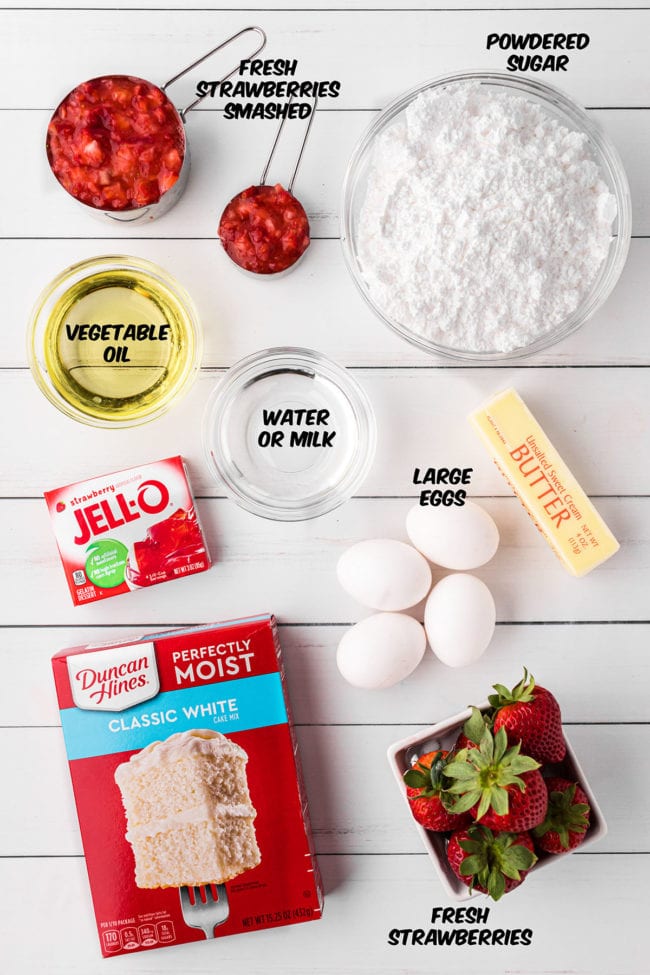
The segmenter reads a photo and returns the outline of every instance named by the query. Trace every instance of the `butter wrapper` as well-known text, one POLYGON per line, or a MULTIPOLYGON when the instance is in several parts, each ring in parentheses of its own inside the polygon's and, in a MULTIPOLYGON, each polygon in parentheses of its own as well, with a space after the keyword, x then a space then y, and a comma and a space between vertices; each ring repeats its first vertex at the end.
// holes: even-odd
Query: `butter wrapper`
POLYGON ((567 570, 574 576, 583 576, 612 556, 621 547, 558 452, 516 391, 512 388, 499 393, 469 417, 503 476, 516 494, 536 526, 567 570))

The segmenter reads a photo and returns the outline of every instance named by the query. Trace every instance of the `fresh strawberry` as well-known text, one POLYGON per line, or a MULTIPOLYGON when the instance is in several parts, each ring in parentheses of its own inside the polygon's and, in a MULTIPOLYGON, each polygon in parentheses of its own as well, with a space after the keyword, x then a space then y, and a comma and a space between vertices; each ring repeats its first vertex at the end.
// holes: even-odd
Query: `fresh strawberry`
POLYGON ((441 801, 444 770, 450 754, 446 751, 432 751, 420 757, 414 766, 405 772, 403 777, 407 787, 407 795, 412 813, 417 822, 431 831, 442 832, 459 829, 471 823, 470 814, 456 815, 447 811, 441 801))
POLYGON ((520 753, 521 743, 509 747, 505 730, 501 728, 494 736, 486 727, 479 747, 462 749, 444 769, 444 776, 454 782, 445 791, 443 798, 447 809, 457 814, 470 811, 474 819, 497 831, 520 832, 532 829, 543 821, 547 811, 548 797, 545 784, 539 769, 539 762, 520 753))
POLYGON ((467 748, 479 747, 482 736, 486 727, 491 727, 490 719, 488 715, 481 712, 478 708, 471 706, 471 714, 470 718, 466 720, 454 746, 455 751, 459 751, 467 748))
POLYGON ((590 818, 590 808, 587 796, 579 784, 560 777, 552 777, 545 780, 548 793, 548 810, 544 821, 532 831, 538 847, 548 853, 560 854, 574 849, 582 843, 588 830, 590 818))
POLYGON ((562 729, 560 707, 554 696, 546 689, 536 684, 532 675, 528 679, 528 672, 524 668, 524 678, 510 691, 499 683, 493 686, 498 693, 489 697, 490 704, 496 709, 493 726, 496 733, 500 728, 505 728, 510 744, 521 742, 523 752, 541 763, 557 763, 565 757, 566 747, 562 729))
POLYGON ((507 832, 495 833, 482 825, 474 824, 467 829, 454 832, 450 838, 447 847, 447 858, 454 873, 461 881, 472 889, 488 893, 496 902, 504 894, 519 886, 537 860, 530 835, 526 832, 507 832))

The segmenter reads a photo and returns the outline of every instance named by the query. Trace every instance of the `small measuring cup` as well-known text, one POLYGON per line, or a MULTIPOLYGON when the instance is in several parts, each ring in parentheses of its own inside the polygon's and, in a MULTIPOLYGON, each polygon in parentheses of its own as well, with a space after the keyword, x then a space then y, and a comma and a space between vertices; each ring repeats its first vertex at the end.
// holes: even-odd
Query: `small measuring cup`
MULTIPOLYGON (((239 268, 251 274, 278 277, 292 270, 304 254, 310 243, 310 231, 308 217, 301 203, 293 194, 293 187, 313 123, 318 101, 316 96, 287 190, 280 184, 267 184, 268 173, 288 115, 283 116, 258 183, 243 190, 230 200, 220 218, 218 236, 227 255, 239 268)), ((289 98, 287 108, 292 104, 293 98, 289 98)))
MULTIPOLYGON (((185 132, 186 115, 199 104, 208 93, 200 96, 178 111, 166 93, 166 89, 203 62, 249 32, 255 32, 261 41, 247 57, 254 58, 266 45, 266 34, 259 26, 250 26, 239 31, 179 72, 160 87, 146 80, 126 75, 106 75, 83 82, 65 96, 51 117, 46 142, 48 161, 56 179, 76 201, 96 214, 111 220, 134 223, 153 220, 165 213, 178 201, 186 185, 190 167, 190 154, 185 132), (111 201, 110 195, 119 184, 116 168, 122 164, 116 157, 121 145, 111 157, 105 170, 100 167, 105 154, 100 144, 105 130, 101 107, 96 110, 94 120, 92 110, 84 144, 75 146, 71 164, 69 156, 73 151, 72 144, 64 137, 72 135, 74 124, 66 121, 66 111, 72 103, 84 100, 84 90, 92 86, 93 91, 120 85, 143 103, 142 109, 136 109, 132 102, 125 106, 124 114, 132 115, 135 122, 139 110, 141 122, 166 126, 169 157, 172 161, 171 170, 158 169, 155 179, 142 179, 136 174, 123 172, 131 181, 132 189, 140 181, 140 195, 148 195, 152 200, 141 205, 124 206, 117 196, 111 201), (91 199, 81 199, 74 189, 74 179, 82 180, 85 173, 93 175, 98 191, 93 195, 90 189, 84 194, 91 199), (106 202, 118 202, 119 206, 106 206, 106 202), (93 122, 98 136, 94 139, 93 122)), ((139 137, 147 148, 155 142, 153 135, 145 133, 139 137)), ((238 70, 240 59, 235 67, 222 77, 220 83, 228 79, 238 70)))

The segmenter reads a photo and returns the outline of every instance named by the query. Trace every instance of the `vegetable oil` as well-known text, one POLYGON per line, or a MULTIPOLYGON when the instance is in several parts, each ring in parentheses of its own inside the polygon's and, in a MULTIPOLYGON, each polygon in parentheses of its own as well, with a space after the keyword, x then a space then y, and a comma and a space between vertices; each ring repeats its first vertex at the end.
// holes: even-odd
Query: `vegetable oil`
POLYGON ((85 422, 98 425, 133 425, 159 415, 184 391, 198 364, 200 342, 197 319, 190 299, 163 270, 147 262, 129 258, 100 258, 77 265, 66 272, 41 296, 33 324, 31 356, 32 368, 43 391, 63 411, 85 422))

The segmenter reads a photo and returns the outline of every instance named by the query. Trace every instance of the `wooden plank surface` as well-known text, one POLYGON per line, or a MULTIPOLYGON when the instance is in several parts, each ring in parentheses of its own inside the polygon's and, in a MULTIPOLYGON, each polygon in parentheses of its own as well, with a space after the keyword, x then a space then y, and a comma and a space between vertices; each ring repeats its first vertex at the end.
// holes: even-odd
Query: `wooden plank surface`
POLYGON ((427 856, 322 856, 321 861, 327 900, 323 919, 317 923, 223 939, 209 945, 200 944, 106 961, 98 956, 84 864, 81 858, 0 859, 0 877, 6 890, 57 890, 58 896, 39 920, 39 937, 24 938, 24 903, 17 897, 9 898, 4 918, 8 934, 4 944, 11 957, 20 957, 22 970, 60 975, 101 975, 108 965, 118 972, 161 973, 183 972, 204 975, 217 969, 263 975, 274 969, 292 975, 343 973, 347 975, 421 973, 432 975, 483 975, 487 972, 576 973, 587 975, 641 975, 647 970, 643 938, 623 938, 621 932, 637 933, 630 930, 630 918, 638 916, 638 892, 645 884, 647 856, 583 854, 530 877, 516 897, 491 907, 487 927, 491 930, 533 930, 532 945, 451 948, 447 946, 388 945, 391 929, 430 929, 432 909, 446 904, 427 856), (552 903, 552 910, 541 911, 540 905, 552 903), (589 943, 579 933, 589 929, 589 943))
MULTIPOLYGON (((61 271, 80 260, 112 253, 134 254, 160 264, 187 288, 195 301, 204 329, 204 367, 226 368, 242 357, 276 344, 312 347, 349 366, 412 366, 439 368, 455 364, 431 356, 399 338, 375 317, 357 291, 347 271, 338 239, 314 239, 303 262, 287 277, 270 283, 253 281, 243 290, 242 277, 213 240, 70 239, 41 239, 0 240, 0 264, 14 266, 18 286, 6 294, 6 320, 12 324, 0 333, 1 360, 8 367, 24 367, 27 362, 25 332, 37 294, 61 271), (319 302, 312 301, 315 287, 319 292, 319 302)), ((650 302, 650 281, 646 272, 650 256, 650 238, 632 239, 628 261, 613 295, 580 331, 531 359, 522 360, 516 368, 547 366, 646 365, 650 362, 650 329, 644 327, 644 310, 650 302)))
MULTIPOLYGON (((191 177, 180 204, 159 219, 132 227, 100 218, 62 192, 51 173, 42 147, 54 104, 26 109, 22 104, 14 108, 5 107, 1 117, 18 144, 30 149, 24 154, 10 153, 0 157, 0 179, 4 185, 30 187, 33 191, 21 193, 1 217, 2 236, 21 238, 120 238, 129 241, 145 239, 206 239, 210 246, 191 251, 197 272, 210 266, 230 290, 242 275, 218 254, 215 238, 221 212, 231 197, 258 179, 274 138, 277 122, 266 120, 226 120, 218 110, 197 111, 188 117, 187 134, 192 154, 191 177)), ((364 100, 347 107, 337 101, 321 101, 295 187, 296 193, 308 212, 314 237, 338 237, 341 188, 349 159, 356 144, 377 114, 364 100)), ((633 197, 634 235, 650 236, 650 193, 647 176, 650 160, 650 112, 648 105, 633 108, 629 103, 611 108, 591 93, 580 103, 599 105, 588 113, 613 141, 622 158, 633 197)), ((304 128, 298 121, 288 128, 273 164, 272 178, 287 181, 304 128)), ((397 82, 373 108, 379 108, 409 88, 397 82)), ((282 292, 303 270, 302 266, 288 278, 271 284, 282 292)), ((78 244, 78 259, 96 253, 86 245, 78 244)), ((260 281, 251 296, 268 287, 269 281, 260 281)), ((49 280, 49 273, 44 267, 43 285, 49 280)), ((60 261, 52 269, 52 273, 66 264, 60 261)), ((359 92, 356 80, 350 91, 359 92)), ((0 86, 0 107, 4 104, 0 86)))
MULTIPOLYGON (((303 761, 315 845, 317 854, 361 854, 420 853, 422 846, 384 755, 389 745, 419 731, 418 725, 309 725, 297 726, 298 742, 303 761)), ((0 841, 0 856, 67 856, 82 853, 70 782, 60 773, 65 764, 65 751, 60 728, 24 728, 0 729, 0 748, 4 757, 4 778, 9 795, 21 792, 22 802, 9 804, 4 816, 6 828, 0 841), (45 805, 39 800, 42 795, 49 797, 45 805)), ((596 847, 599 854, 629 853, 650 854, 650 811, 644 801, 648 789, 643 777, 634 776, 633 754, 650 748, 650 729, 647 725, 590 723, 586 725, 566 726, 567 737, 580 757, 585 776, 602 807, 609 833, 596 847), (637 809, 634 830, 629 829, 629 809, 637 809)))
MULTIPOLYGON (((470 703, 484 700, 496 680, 511 686, 520 679, 522 664, 545 686, 557 688, 564 719, 573 725, 597 721, 610 724, 647 722, 647 702, 632 689, 650 683, 650 656, 647 651, 650 623, 500 623, 487 653, 470 669, 444 667, 428 649, 420 668, 407 680, 388 690, 369 693, 349 685, 338 677, 335 660, 337 643, 348 629, 347 625, 280 623, 280 633, 295 721, 301 725, 405 725, 429 726, 470 703), (578 674, 580 679, 567 681, 567 673, 578 674), (583 692, 583 682, 588 682, 589 694, 583 692)), ((50 672, 50 658, 55 651, 85 642, 118 641, 174 626, 179 621, 171 617, 148 626, 129 623, 118 626, 22 626, 0 628, 0 644, 11 652, 12 682, 0 682, 0 710, 3 728, 54 727, 60 724, 50 672)))
MULTIPOLYGON (((523 33, 540 30, 539 10, 408 10, 408 17, 400 10, 309 10, 213 9, 198 13, 191 9, 147 11, 143 10, 67 10, 65 18, 50 14, 46 31, 39 10, 7 10, 2 16, 7 55, 0 70, 0 105, 12 108, 51 108, 78 82, 106 73, 134 73, 160 84, 226 37, 257 21, 269 34, 265 57, 299 57, 306 76, 315 79, 337 78, 343 85, 336 108, 380 108, 397 95, 428 78, 464 69, 506 70, 506 54, 486 50, 486 34, 504 31, 523 33), (74 35, 75 58, 57 56, 74 35), (39 69, 29 74, 20 73, 25 60, 39 69)), ((548 15, 543 29, 563 32, 589 31, 590 46, 572 59, 571 70, 561 74, 560 86, 585 105, 647 107, 647 37, 650 9, 593 8, 587 13, 579 9, 559 9, 548 15), (625 70, 602 70, 609 54, 625 59, 625 70)), ((228 68, 252 46, 244 37, 238 50, 231 49, 220 63, 214 63, 214 77, 221 77, 220 65, 228 68)), ((181 106, 194 89, 196 77, 181 80, 175 94, 181 106)))
MULTIPOLYGON (((475 409, 508 384, 520 392, 586 491, 592 495, 644 495, 650 482, 650 456, 637 445, 650 437, 650 420, 645 404, 650 388, 647 369, 561 369, 554 373, 552 399, 548 395, 548 370, 530 367, 502 369, 354 369, 353 374, 371 398, 380 435, 374 464, 360 491, 364 496, 418 498, 422 485, 413 484, 414 471, 443 462, 446 467, 472 468, 470 491, 471 495, 511 497, 511 493, 466 418, 475 409), (585 400, 576 403, 577 387, 585 400), (607 444, 607 463, 602 462, 607 444)), ((3 469, 0 486, 3 496, 41 498, 43 490, 72 483, 104 469, 116 432, 80 426, 75 430, 76 452, 62 451, 62 440, 70 430, 70 422, 45 401, 26 370, 6 371, 0 391, 0 412, 10 418, 13 410, 39 418, 27 431, 21 423, 8 423, 5 443, 17 462, 3 469), (57 470, 57 482, 43 481, 42 470, 57 470)), ((162 438, 170 447, 168 453, 182 452, 191 466, 194 489, 200 497, 225 496, 224 485, 205 466, 200 424, 209 396, 223 373, 204 371, 188 397, 156 424, 162 438)), ((129 432, 119 456, 122 468, 157 458, 159 447, 152 454, 150 430, 146 425, 129 432)))
MULTIPOLYGON (((0 646, 6 668, 0 686, 0 752, 6 777, 0 825, 0 936, 4 969, 14 975, 91 975, 102 970, 50 672, 49 656, 63 646, 268 610, 277 613, 327 898, 323 922, 116 959, 109 964, 126 973, 231 971, 237 975, 455 975, 558 975, 647 975, 644 929, 650 825, 647 701, 650 561, 649 418, 650 186, 649 5, 630 0, 598 4, 587 0, 448 0, 444 3, 347 0, 328 5, 269 0, 263 9, 196 0, 185 10, 171 0, 125 0, 118 9, 98 0, 72 0, 64 5, 0 0, 0 114, 13 151, 0 153, 0 260, 5 282, 0 348, 0 539, 0 646), (338 238, 341 184, 353 145, 388 101, 424 79, 471 67, 504 71, 507 53, 485 50, 491 32, 587 31, 591 42, 562 75, 533 75, 573 95, 609 135, 622 156, 633 196, 634 235, 626 268, 610 300, 581 331, 536 358, 498 368, 469 368, 428 356, 396 337, 374 318, 349 279, 338 238), (228 263, 214 238, 223 204, 256 178, 274 134, 275 122, 228 122, 218 104, 205 105, 187 120, 194 166, 184 200, 160 221, 128 229, 93 219, 60 191, 47 168, 43 148, 45 125, 58 99, 81 79, 125 70, 160 82, 220 38, 248 23, 261 23, 270 35, 266 55, 298 57, 306 77, 341 79, 341 98, 322 102, 295 190, 309 212, 314 240, 305 261, 287 278, 272 282, 247 279, 228 263), (387 744, 483 698, 496 680, 514 684, 524 665, 558 694, 570 739, 604 811, 610 832, 598 846, 530 877, 519 892, 491 908, 489 929, 532 928, 532 946, 428 947, 387 943, 390 929, 430 928, 432 908, 449 904, 416 835, 384 757, 387 744), (336 645, 349 625, 367 613, 339 588, 334 571, 339 554, 355 540, 377 536, 404 538, 404 516, 416 497, 413 466, 473 466, 472 491, 499 524, 502 542, 494 561, 476 572, 493 590, 498 610, 497 633, 481 661, 466 670, 447 669, 429 653, 411 678, 385 692, 367 693, 344 684, 335 666, 336 645), (205 330, 204 368, 186 399, 154 425, 121 432, 88 429, 65 419, 38 393, 27 368, 25 325, 38 292, 54 274, 77 260, 112 251, 154 259, 177 276, 195 298, 205 330), (357 498, 317 521, 290 525, 263 521, 238 509, 209 476, 200 441, 200 419, 209 392, 230 364, 261 348, 285 344, 313 347, 350 367, 373 401, 380 433, 376 461, 357 498), (186 455, 216 565, 209 573, 75 610, 70 602, 41 495, 48 487, 173 453, 186 455), (572 580, 556 562, 465 423, 469 409, 506 385, 515 385, 530 403, 623 545, 616 557, 584 580, 572 580)), ((300 126, 283 143, 275 179, 290 171, 300 126)), ((182 105, 198 76, 191 77, 174 95, 182 105)))
MULTIPOLYGON (((96 624, 154 622, 161 612, 178 623, 205 622, 271 611, 287 622, 348 622, 368 614, 341 590, 335 576, 336 561, 348 545, 367 537, 405 538, 404 518, 412 502, 396 499, 356 499, 317 520, 317 529, 307 523, 264 522, 223 499, 206 499, 197 505, 216 564, 210 571, 165 586, 164 601, 158 586, 80 607, 73 607, 51 538, 48 516, 43 504, 35 500, 7 501, 0 506, 0 534, 7 541, 2 557, 6 624, 22 624, 32 622, 32 601, 38 593, 38 616, 50 624, 96 624)), ((494 561, 475 571, 493 591, 499 620, 524 622, 553 620, 640 621, 648 619, 646 577, 650 556, 650 498, 600 499, 598 508, 621 542, 621 552, 584 579, 575 579, 559 566, 554 555, 542 542, 516 499, 504 498, 483 501, 501 529, 502 542, 494 561)), ((434 569, 436 580, 445 573, 434 569)))

